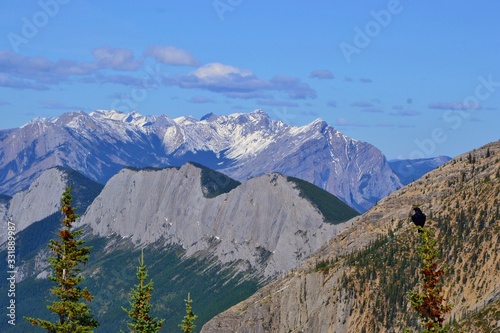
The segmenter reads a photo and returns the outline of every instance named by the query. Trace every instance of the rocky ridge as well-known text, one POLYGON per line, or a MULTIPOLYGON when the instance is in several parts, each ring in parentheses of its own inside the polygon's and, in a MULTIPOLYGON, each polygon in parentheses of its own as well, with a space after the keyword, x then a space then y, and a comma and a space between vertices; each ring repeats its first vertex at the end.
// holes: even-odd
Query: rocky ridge
MULTIPOLYGON (((254 270, 267 279, 295 267, 349 223, 329 224, 315 205, 302 197, 296 184, 280 174, 269 174, 251 179, 214 197, 210 197, 204 184, 212 184, 213 178, 223 189, 231 180, 220 174, 210 174, 208 181, 203 175, 204 169, 197 165, 187 163, 179 169, 175 168, 138 170, 124 169, 112 178, 79 221, 79 225, 89 225, 97 236, 118 235, 131 241, 135 244, 150 244, 158 242, 165 245, 177 244, 186 249, 186 256, 215 256, 220 264, 236 265, 238 270, 254 270)), ((350 208, 336 199, 346 210, 350 208)))
POLYGON ((491 332, 500 329, 500 317, 493 315, 500 305, 500 268, 499 264, 500 240, 497 235, 500 228, 499 202, 500 198, 500 142, 495 142, 469 153, 459 156, 415 182, 388 196, 334 237, 299 268, 264 287, 251 297, 211 320, 202 328, 201 332, 240 332, 244 333, 279 332, 402 332, 404 327, 417 327, 416 317, 409 314, 406 292, 417 285, 418 265, 415 252, 417 233, 409 224, 408 215, 413 204, 420 205, 429 218, 427 227, 436 230, 445 262, 449 268, 445 277, 445 298, 455 306, 446 319, 460 322, 472 332, 491 332), (469 318, 469 314, 489 312, 486 322, 469 318))
MULTIPOLYGON (((12 222, 15 226, 17 234, 22 231, 32 224, 59 212, 60 208, 60 197, 66 187, 71 186, 78 194, 83 193, 76 202, 79 207, 86 207, 90 202, 91 198, 86 198, 99 191, 102 186, 82 176, 71 170, 58 167, 54 167, 46 170, 32 182, 28 189, 18 192, 12 197, 5 197, 2 201, 0 198, 0 244, 3 244, 7 238, 7 221, 12 222)), ((78 213, 82 213, 80 209, 78 213)))

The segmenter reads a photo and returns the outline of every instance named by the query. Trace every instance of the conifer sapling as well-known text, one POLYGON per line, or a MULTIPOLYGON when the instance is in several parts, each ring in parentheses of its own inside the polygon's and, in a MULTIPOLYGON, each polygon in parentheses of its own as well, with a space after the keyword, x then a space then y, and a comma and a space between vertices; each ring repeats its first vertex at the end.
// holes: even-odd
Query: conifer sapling
POLYGON ((432 230, 422 228, 418 227, 420 239, 421 243, 417 250, 422 260, 422 267, 420 271, 422 279, 422 291, 413 290, 409 292, 408 297, 411 303, 411 307, 417 312, 422 321, 422 325, 424 328, 423 333, 431 333, 429 332, 443 333, 449 331, 443 325, 445 314, 451 310, 451 306, 446 304, 442 292, 442 283, 441 278, 444 274, 444 270, 438 267, 437 261, 439 258, 439 251, 437 247, 437 241, 432 230))
POLYGON ((72 201, 71 188, 68 187, 63 194, 61 201, 62 205, 61 210, 64 216, 62 222, 62 226, 58 233, 59 240, 51 240, 48 246, 54 256, 47 259, 52 267, 52 273, 48 278, 57 284, 50 291, 57 298, 47 306, 49 310, 57 315, 58 319, 53 323, 47 320, 35 318, 24 318, 33 325, 40 327, 51 333, 90 333, 98 326, 98 322, 94 319, 90 309, 86 302, 90 302, 93 297, 86 287, 82 289, 79 285, 84 278, 79 274, 81 270, 80 266, 87 263, 90 253, 90 247, 83 246, 85 242, 78 238, 82 235, 82 230, 74 230, 73 226, 78 216, 71 205, 72 201))
POLYGON ((195 327, 194 322, 197 317, 193 312, 192 309, 192 305, 191 307, 192 300, 190 299, 190 295, 188 292, 188 297, 185 301, 186 307, 186 314, 183 319, 182 323, 179 326, 182 330, 185 333, 194 333, 194 331, 193 331, 195 327))
POLYGON ((130 332, 158 333, 165 319, 152 318, 149 314, 152 308, 151 299, 151 293, 153 289, 153 282, 151 281, 145 283, 148 277, 147 269, 144 263, 144 255, 142 251, 136 275, 139 281, 135 288, 130 291, 130 309, 122 308, 128 315, 131 320, 128 324, 130 332))

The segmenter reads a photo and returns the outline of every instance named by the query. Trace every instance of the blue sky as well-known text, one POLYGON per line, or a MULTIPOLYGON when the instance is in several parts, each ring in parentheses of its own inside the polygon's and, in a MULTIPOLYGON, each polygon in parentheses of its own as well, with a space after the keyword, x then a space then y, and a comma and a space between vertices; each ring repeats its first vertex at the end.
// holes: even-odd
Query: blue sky
POLYGON ((35 117, 53 117, 72 110, 116 109, 127 112, 137 110, 143 115, 164 114, 173 117, 188 115, 198 118, 209 112, 221 115, 263 109, 272 117, 294 125, 303 125, 320 117, 350 137, 372 143, 384 152, 388 158, 416 158, 443 155, 455 156, 500 138, 500 37, 500 2, 482 0, 474 2, 401 0, 379 1, 333 1, 295 2, 282 0, 116 1, 50 0, 19 1, 0 1, 0 129, 18 127, 35 117))

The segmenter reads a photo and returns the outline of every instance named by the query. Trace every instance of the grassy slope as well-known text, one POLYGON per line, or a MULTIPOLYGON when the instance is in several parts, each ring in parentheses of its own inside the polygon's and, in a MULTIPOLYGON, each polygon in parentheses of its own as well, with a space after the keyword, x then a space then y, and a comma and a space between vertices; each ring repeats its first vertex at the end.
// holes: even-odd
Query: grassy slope
MULTIPOLYGON (((451 163, 456 164, 454 174, 447 172, 443 173, 447 178, 444 189, 448 193, 443 200, 439 202, 441 209, 428 212, 428 222, 425 227, 435 229, 438 238, 442 259, 441 265, 447 270, 444 279, 445 298, 453 305, 453 310, 447 318, 448 322, 462 327, 465 332, 494 332, 486 328, 500 318, 499 301, 498 297, 482 304, 485 308, 470 312, 465 309, 474 304, 495 282, 495 276, 500 276, 500 208, 500 158, 492 157, 485 158, 485 148, 475 153, 475 164, 462 159, 451 163)), ((316 269, 328 274, 330 269, 344 271, 337 295, 350 294, 355 301, 350 312, 352 317, 363 333, 393 331, 399 332, 403 327, 410 327, 416 330, 419 326, 415 313, 408 308, 407 292, 419 285, 418 281, 420 260, 415 251, 418 245, 418 237, 415 229, 406 227, 408 221, 399 220, 395 230, 389 230, 388 235, 380 237, 364 249, 355 253, 332 260, 317 262, 316 269)), ((414 189, 423 194, 427 191, 424 185, 414 189)), ((421 182, 426 185, 427 179, 435 185, 428 176, 421 182)))
POLYGON ((305 198, 315 205, 325 218, 326 222, 334 224, 338 224, 346 221, 360 214, 359 213, 332 194, 306 181, 293 177, 287 177, 287 180, 295 183, 300 191, 301 197, 305 198))

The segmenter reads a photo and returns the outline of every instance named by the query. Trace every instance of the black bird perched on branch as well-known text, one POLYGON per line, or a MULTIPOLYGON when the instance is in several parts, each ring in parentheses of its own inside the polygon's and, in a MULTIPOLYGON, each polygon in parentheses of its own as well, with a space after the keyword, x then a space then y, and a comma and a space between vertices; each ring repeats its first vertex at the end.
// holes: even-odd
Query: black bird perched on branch
MULTIPOLYGON (((411 219, 416 226, 423 228, 425 224, 426 220, 426 216, 421 210, 419 207, 414 207, 413 209, 415 213, 412 216, 411 214, 411 219)), ((420 229, 419 232, 421 232, 420 229)))

